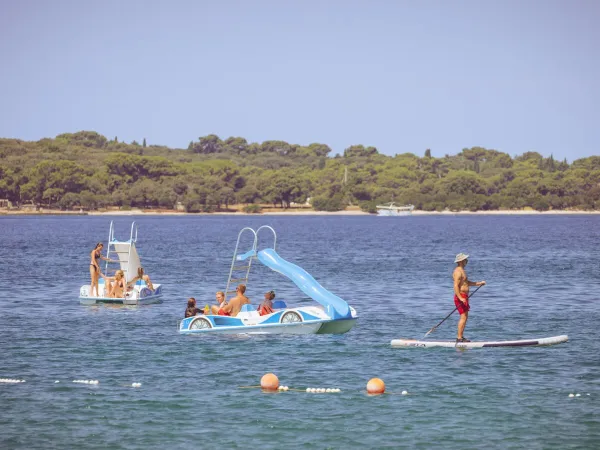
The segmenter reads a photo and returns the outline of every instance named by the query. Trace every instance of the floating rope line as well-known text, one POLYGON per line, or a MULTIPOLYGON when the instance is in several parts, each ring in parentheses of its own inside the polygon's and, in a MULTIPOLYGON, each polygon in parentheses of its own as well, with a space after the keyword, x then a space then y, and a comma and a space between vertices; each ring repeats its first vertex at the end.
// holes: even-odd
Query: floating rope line
POLYGON ((96 380, 74 380, 71 382, 81 384, 85 384, 98 385, 100 381, 96 380))
MULTIPOLYGON (((273 387, 266 388, 260 385, 256 385, 238 386, 238 389, 261 389, 265 392, 275 393, 286 392, 317 393, 340 393, 343 391, 339 388, 315 388, 313 387, 299 388, 290 387, 285 385, 278 385, 277 379, 277 387, 273 387)), ((370 396, 383 395, 381 394, 392 395, 399 395, 403 396, 410 395, 408 391, 404 390, 400 392, 392 392, 388 391, 380 392, 369 392, 367 389, 366 393, 370 396)), ((26 380, 14 378, 0 378, 0 384, 10 384, 14 385, 19 384, 26 383, 26 380)), ((71 381, 72 383, 96 386, 100 384, 100 380, 92 380, 76 379, 71 381)), ((141 388, 143 383, 139 382, 134 382, 130 384, 119 384, 118 386, 124 387, 141 388)), ((591 396, 590 393, 580 394, 582 393, 569 393, 568 398, 579 398, 583 396, 591 396)), ((61 383, 61 380, 56 380, 52 383, 57 384, 61 383)), ((366 392, 362 390, 358 392, 366 392)), ((386 388, 382 386, 384 390, 386 388)))

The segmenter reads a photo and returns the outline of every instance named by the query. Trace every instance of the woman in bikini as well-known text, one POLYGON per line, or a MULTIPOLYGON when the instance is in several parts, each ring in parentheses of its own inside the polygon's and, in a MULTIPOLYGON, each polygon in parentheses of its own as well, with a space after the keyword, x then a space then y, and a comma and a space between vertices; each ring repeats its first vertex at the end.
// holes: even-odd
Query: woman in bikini
POLYGON ((98 260, 101 259, 107 261, 112 261, 104 257, 101 253, 103 247, 103 243, 97 243, 95 247, 90 254, 91 259, 90 264, 90 269, 91 283, 90 296, 94 296, 94 287, 96 291, 96 296, 99 296, 99 289, 98 285, 100 274, 100 268, 98 260))
POLYGON ((123 298, 126 291, 127 284, 125 279, 124 270, 117 270, 114 277, 107 277, 102 274, 100 274, 105 281, 105 285, 109 287, 108 293, 107 297, 112 298, 123 298), (114 283, 110 282, 114 281, 114 283))

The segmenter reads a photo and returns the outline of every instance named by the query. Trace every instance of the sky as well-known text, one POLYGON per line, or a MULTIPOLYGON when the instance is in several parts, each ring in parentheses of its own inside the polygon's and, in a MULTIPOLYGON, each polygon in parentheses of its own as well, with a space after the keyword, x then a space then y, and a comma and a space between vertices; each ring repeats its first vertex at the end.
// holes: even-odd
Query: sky
POLYGON ((422 156, 428 147, 436 158, 475 146, 499 150, 514 156, 530 151, 570 161, 600 153, 600 1, 592 0, 363 0, 319 1, 145 0, 0 0, 0 137, 34 140, 89 129, 118 140, 186 148, 190 141, 209 134, 244 137, 250 142, 281 140, 295 144, 325 143, 337 154, 351 145, 375 146, 381 154, 413 153, 422 156))

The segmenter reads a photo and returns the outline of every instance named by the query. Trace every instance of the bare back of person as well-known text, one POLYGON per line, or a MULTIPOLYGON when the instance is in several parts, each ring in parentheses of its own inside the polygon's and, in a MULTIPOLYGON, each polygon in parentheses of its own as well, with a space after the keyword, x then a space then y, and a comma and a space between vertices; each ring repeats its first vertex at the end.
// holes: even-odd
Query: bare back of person
POLYGON ((142 279, 146 284, 146 285, 150 290, 154 291, 154 288, 149 276, 147 275, 143 275, 142 279))
POLYGON ((250 304, 249 300, 246 296, 242 294, 238 294, 237 296, 232 298, 223 309, 233 317, 237 316, 241 309, 244 304, 250 304))

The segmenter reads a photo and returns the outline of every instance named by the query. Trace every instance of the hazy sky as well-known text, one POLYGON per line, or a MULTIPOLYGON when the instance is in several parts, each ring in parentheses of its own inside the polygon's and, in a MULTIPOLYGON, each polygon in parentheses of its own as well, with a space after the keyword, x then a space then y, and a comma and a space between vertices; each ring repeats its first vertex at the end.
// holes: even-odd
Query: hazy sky
POLYGON ((571 160, 600 153, 600 0, 455 1, 451 0, 229 1, 0 0, 0 136, 33 140, 81 130, 91 130, 129 142, 134 140, 185 148, 191 140, 213 133, 221 137, 242 136, 252 142, 279 140, 305 145, 314 142, 327 143, 336 153, 353 144, 373 145, 386 154, 412 152, 421 156, 428 147, 434 156, 458 153, 463 147, 482 146, 515 155, 531 150, 571 160))

